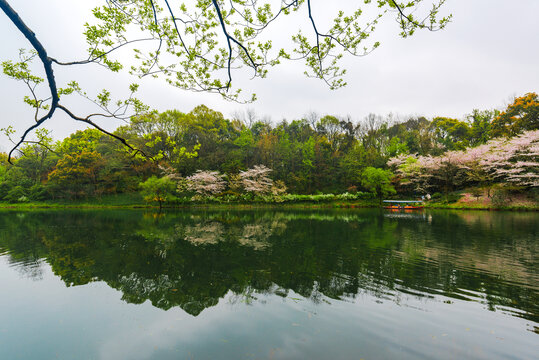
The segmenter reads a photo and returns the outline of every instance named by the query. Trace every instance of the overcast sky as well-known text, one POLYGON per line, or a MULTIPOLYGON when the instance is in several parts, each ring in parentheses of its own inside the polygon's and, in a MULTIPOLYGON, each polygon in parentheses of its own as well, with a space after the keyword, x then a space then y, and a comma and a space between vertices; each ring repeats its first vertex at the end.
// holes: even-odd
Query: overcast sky
MULTIPOLYGON (((348 70, 346 88, 331 92, 322 81, 305 78, 301 63, 287 63, 271 69, 269 78, 247 82, 240 74, 237 78, 245 92, 256 92, 260 100, 249 105, 225 102, 217 95, 192 93, 173 88, 157 80, 143 81, 139 96, 147 103, 158 110, 177 109, 185 112, 202 103, 230 117, 234 111, 254 108, 260 116, 269 115, 273 121, 299 118, 310 110, 322 114, 349 115, 356 120, 360 120, 369 113, 411 115, 463 117, 474 109, 500 108, 507 104, 512 97, 539 90, 539 45, 538 0, 448 0, 443 12, 453 14, 453 20, 445 30, 433 33, 422 31, 410 38, 402 39, 397 36, 398 29, 392 20, 381 25, 374 39, 381 41, 381 47, 368 56, 360 58, 348 57, 343 64, 348 70)), ((84 57, 83 23, 91 19, 90 9, 101 1, 33 0, 11 0, 10 3, 49 51, 50 56, 67 60, 84 57)), ((22 102, 24 86, 0 75, 0 96, 2 108, 0 127, 11 125, 20 131, 32 123, 32 112, 22 102)), ((134 80, 126 74, 114 75, 94 67, 79 67, 57 72, 59 82, 77 78, 84 87, 99 89, 103 88, 122 89, 134 80)), ((30 45, 4 14, 0 12, 0 60, 16 59, 19 49, 30 45)), ((75 124, 60 114, 45 124, 57 138, 63 138, 76 129, 85 127, 75 124)), ((328 2, 323 0, 313 0, 313 10, 323 17, 328 2)), ((5 137, 0 137, 0 150, 7 151, 10 146, 5 137)), ((81 114, 92 109, 83 104, 73 103, 81 114)), ((116 128, 118 122, 100 123, 109 129, 116 128)), ((282 29, 275 32, 277 37, 283 33, 282 29)), ((333 8, 340 2, 331 2, 333 8)))

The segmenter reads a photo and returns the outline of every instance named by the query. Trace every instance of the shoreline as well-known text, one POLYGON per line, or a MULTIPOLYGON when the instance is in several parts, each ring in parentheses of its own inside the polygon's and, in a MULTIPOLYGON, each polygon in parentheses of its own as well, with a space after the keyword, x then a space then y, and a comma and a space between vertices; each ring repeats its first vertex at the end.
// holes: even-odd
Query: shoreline
MULTIPOLYGON (((359 209, 374 208, 383 209, 384 207, 377 204, 362 202, 338 202, 316 203, 311 202, 295 203, 254 203, 198 203, 175 205, 162 205, 161 210, 194 209, 221 209, 225 208, 240 209, 255 209, 262 208, 285 209, 359 209)), ((20 204, 0 203, 0 209, 22 210, 43 209, 131 209, 138 210, 143 209, 160 210, 160 206, 145 204, 111 204, 73 203, 26 203, 20 204)), ((431 203, 427 203, 423 209, 461 210, 502 211, 513 211, 528 212, 539 211, 539 204, 530 206, 528 205, 511 205, 498 207, 481 204, 476 205, 472 204, 463 204, 455 203, 449 204, 431 203)), ((406 210, 412 212, 417 210, 406 210)), ((403 209, 398 211, 407 211, 403 209)))

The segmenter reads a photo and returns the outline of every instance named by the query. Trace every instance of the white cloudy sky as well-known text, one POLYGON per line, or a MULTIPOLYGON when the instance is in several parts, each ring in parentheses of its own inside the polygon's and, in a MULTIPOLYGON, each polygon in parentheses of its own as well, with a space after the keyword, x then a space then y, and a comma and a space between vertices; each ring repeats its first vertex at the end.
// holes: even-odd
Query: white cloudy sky
MULTIPOLYGON (((452 23, 442 32, 421 32, 408 39, 397 38, 398 29, 391 20, 379 27, 375 40, 381 41, 381 47, 367 57, 346 59, 344 64, 348 71, 346 78, 349 85, 343 89, 331 92, 322 82, 304 77, 301 63, 285 64, 272 69, 268 79, 247 81, 237 76, 243 90, 257 93, 259 99, 255 104, 243 105, 223 101, 217 95, 192 93, 173 88, 159 81, 143 81, 140 97, 157 110, 178 109, 186 112, 203 103, 230 116, 233 112, 251 107, 260 115, 269 115, 273 121, 298 118, 310 110, 322 114, 349 115, 357 121, 369 113, 386 114, 391 112, 403 115, 418 114, 429 116, 440 115, 461 118, 475 108, 480 109, 502 107, 514 96, 539 90, 539 45, 538 0, 448 0, 443 11, 454 14, 452 23)), ((85 46, 82 34, 82 24, 91 18, 90 9, 102 1, 34 0, 9 0, 11 5, 34 31, 53 57, 68 60, 83 57, 85 46)), ((4 76, 0 76, 0 96, 2 107, 0 127, 12 125, 19 131, 32 123, 32 112, 21 102, 25 92, 23 87, 4 76)), ((56 73, 59 82, 76 79, 89 89, 111 88, 118 91, 134 81, 126 74, 114 75, 94 67, 78 67, 56 73)), ((0 60, 16 59, 18 49, 30 46, 4 14, 0 12, 0 60)), ((62 138, 78 128, 84 128, 59 114, 46 124, 57 138, 62 138)), ((334 8, 343 2, 349 5, 351 1, 332 2, 313 0, 314 12, 323 17, 328 7, 334 8)), ((0 151, 9 150, 9 144, 4 137, 0 137, 0 151)), ((282 23, 274 34, 279 37, 290 24, 282 23)), ((74 103, 81 114, 91 109, 82 104, 74 103)), ((111 130, 119 123, 100 123, 111 130)))

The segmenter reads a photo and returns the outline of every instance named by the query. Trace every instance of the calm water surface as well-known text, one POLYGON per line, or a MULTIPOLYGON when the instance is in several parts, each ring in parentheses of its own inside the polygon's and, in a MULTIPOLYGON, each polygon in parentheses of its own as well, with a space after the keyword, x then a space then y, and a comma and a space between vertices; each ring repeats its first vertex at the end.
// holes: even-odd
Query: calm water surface
POLYGON ((0 359, 418 359, 538 359, 539 349, 539 274, 537 251, 539 238, 539 213, 464 212, 434 211, 395 214, 378 210, 317 211, 191 211, 156 213, 141 211, 99 211, 1 211, 0 219, 0 359))

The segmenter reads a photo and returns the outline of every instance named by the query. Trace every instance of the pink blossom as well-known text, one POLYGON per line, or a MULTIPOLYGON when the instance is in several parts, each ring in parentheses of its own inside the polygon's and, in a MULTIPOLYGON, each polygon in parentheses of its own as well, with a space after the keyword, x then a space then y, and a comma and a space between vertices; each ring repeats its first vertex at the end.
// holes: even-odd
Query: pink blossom
POLYGON ((217 194, 221 192, 225 189, 226 185, 226 181, 224 180, 224 176, 217 171, 204 171, 198 170, 192 175, 186 178, 187 182, 187 188, 192 191, 194 191, 202 195, 213 195, 217 194))
POLYGON ((516 137, 510 139, 500 138, 494 139, 483 145, 461 151, 449 151, 439 156, 409 156, 402 155, 391 159, 387 162, 403 180, 402 184, 413 184, 417 189, 435 187, 441 184, 445 186, 453 186, 467 181, 474 183, 489 183, 495 181, 512 183, 519 186, 532 187, 539 186, 537 178, 539 173, 539 130, 526 132, 516 137))
POLYGON ((254 167, 245 171, 240 171, 241 182, 243 186, 245 191, 254 193, 259 194, 265 194, 270 193, 272 188, 273 182, 268 175, 272 170, 263 165, 255 165, 254 167))

